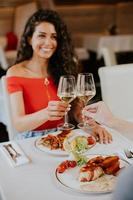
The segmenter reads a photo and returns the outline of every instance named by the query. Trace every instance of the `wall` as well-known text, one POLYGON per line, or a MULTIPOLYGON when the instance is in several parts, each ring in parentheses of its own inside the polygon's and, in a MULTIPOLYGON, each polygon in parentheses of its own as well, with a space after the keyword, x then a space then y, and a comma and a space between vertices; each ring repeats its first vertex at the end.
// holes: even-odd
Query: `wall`
POLYGON ((0 8, 0 35, 3 35, 9 31, 12 31, 13 27, 14 10, 14 8, 0 8))

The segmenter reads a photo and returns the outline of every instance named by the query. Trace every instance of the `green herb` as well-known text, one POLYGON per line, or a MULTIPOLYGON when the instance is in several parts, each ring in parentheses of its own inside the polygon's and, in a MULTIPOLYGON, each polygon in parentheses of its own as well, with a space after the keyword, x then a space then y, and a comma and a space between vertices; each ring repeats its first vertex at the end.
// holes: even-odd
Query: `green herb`
POLYGON ((81 166, 87 163, 87 157, 74 151, 70 152, 73 154, 74 158, 76 161, 78 166, 81 166))
POLYGON ((87 148, 88 150, 88 146, 86 138, 82 136, 78 137, 76 139, 76 145, 74 150, 80 153, 80 152, 84 152, 87 148))
POLYGON ((87 163, 87 159, 85 157, 81 157, 77 162, 77 165, 80 166, 81 166, 87 163))

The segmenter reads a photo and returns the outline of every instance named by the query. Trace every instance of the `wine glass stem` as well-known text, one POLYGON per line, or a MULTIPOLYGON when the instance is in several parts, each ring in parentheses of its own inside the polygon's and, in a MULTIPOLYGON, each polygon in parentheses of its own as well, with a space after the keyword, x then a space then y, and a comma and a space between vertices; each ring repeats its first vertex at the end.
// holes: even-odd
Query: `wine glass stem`
POLYGON ((85 119, 83 123, 84 125, 84 127, 88 125, 87 121, 85 119))
POLYGON ((64 119, 64 126, 67 127, 68 125, 68 112, 65 112, 64 119))
MULTIPOLYGON (((83 122, 84 127, 88 125, 87 119, 85 118, 83 122)), ((87 106, 88 102, 89 101, 85 102, 87 101, 84 101, 84 107, 87 106)))

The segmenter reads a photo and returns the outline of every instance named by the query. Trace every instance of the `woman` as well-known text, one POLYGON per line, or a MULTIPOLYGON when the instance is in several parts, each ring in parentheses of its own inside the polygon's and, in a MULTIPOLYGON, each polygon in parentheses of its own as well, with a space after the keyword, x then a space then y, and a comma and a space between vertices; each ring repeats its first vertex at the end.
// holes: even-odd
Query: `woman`
MULTIPOLYGON (((18 51, 17 57, 16 64, 10 68, 7 72, 7 76, 8 90, 10 94, 11 98, 11 106, 13 111, 13 115, 14 125, 17 131, 20 132, 19 137, 21 138, 25 138, 37 135, 42 135, 54 130, 56 130, 57 126, 63 121, 63 117, 65 113, 66 109, 70 109, 70 107, 67 103, 60 101, 57 95, 57 86, 61 75, 72 74, 76 76, 79 70, 79 66, 75 55, 74 54, 73 48, 70 37, 67 30, 66 26, 55 11, 49 10, 39 10, 31 16, 26 25, 20 44, 18 51)), ((80 112, 77 105, 77 108, 73 110, 73 115, 76 120, 80 112)))
MULTIPOLYGON (((14 125, 17 131, 21 133, 21 137, 28 137, 33 136, 37 133, 38 134, 42 134, 42 130, 52 129, 57 127, 58 124, 62 122, 62 118, 65 112, 69 105, 60 101, 57 96, 57 87, 59 80, 60 76, 64 74, 72 74, 72 71, 76 75, 78 66, 74 60, 74 56, 70 38, 65 25, 55 11, 45 10, 40 10, 33 14, 30 18, 27 23, 22 37, 18 51, 17 57, 16 64, 10 68, 7 72, 8 91, 11 95, 11 105, 13 109, 13 113, 14 125), (33 130, 38 132, 33 132, 28 132, 33 130), (27 133, 23 133, 24 131, 28 131, 27 133)), ((48 131, 44 131, 45 133, 48 131)))

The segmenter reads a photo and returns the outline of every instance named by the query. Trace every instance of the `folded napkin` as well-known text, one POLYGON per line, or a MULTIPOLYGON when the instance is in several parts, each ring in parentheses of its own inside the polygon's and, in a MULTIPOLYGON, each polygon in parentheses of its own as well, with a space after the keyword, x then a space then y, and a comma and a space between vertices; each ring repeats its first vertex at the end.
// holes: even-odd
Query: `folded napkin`
POLYGON ((3 155, 7 160, 11 166, 16 167, 30 162, 30 160, 25 154, 18 144, 16 142, 12 141, 8 142, 2 143, 0 145, 0 149, 3 155))
MULTIPOLYGON (((116 153, 115 154, 119 156, 119 158, 125 161, 129 164, 133 165, 133 158, 127 158, 125 154, 124 149, 123 151, 119 151, 116 153)), ((129 150, 131 150, 130 148, 129 150)))

